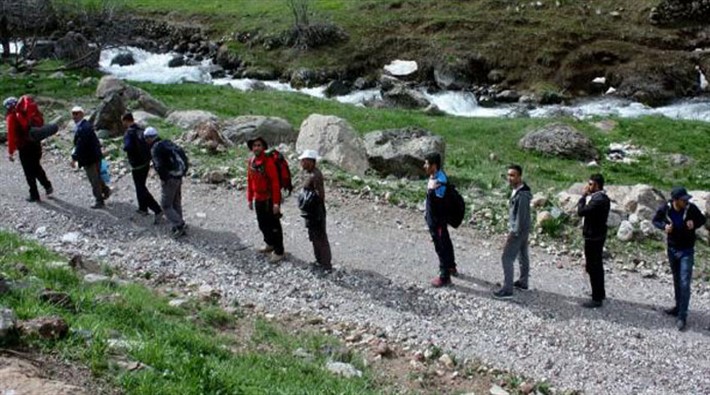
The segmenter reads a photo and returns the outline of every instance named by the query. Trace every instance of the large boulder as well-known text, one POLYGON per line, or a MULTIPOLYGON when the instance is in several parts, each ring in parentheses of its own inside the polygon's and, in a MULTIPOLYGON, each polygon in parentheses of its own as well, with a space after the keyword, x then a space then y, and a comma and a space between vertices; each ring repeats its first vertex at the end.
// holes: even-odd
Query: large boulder
POLYGON ((467 88, 471 83, 470 79, 457 67, 446 64, 440 64, 435 66, 433 71, 434 81, 440 89, 449 90, 461 90, 467 88))
POLYGON ((69 32, 55 43, 54 52, 59 59, 64 60, 74 67, 98 68, 100 53, 99 49, 90 45, 89 41, 81 33, 69 32))
POLYGON ((225 147, 232 144, 227 139, 222 136, 219 123, 214 121, 206 121, 196 126, 195 129, 186 134, 186 140, 201 147, 207 148, 211 152, 216 152, 221 147, 225 147))
POLYGON ((558 123, 554 123, 529 132, 518 142, 521 149, 530 150, 557 157, 587 161, 599 158, 598 153, 592 142, 584 135, 569 125, 558 123))
POLYGON ((126 111, 126 107, 121 94, 117 93, 104 99, 91 116, 89 120, 93 123, 96 130, 107 130, 110 137, 117 137, 123 135, 124 129, 121 118, 126 111))
POLYGON ((442 137, 434 135, 429 131, 415 127, 376 131, 364 135, 364 142, 370 166, 377 171, 384 175, 392 174, 398 177, 422 177, 426 175, 422 166, 426 155, 432 152, 437 152, 444 156, 445 152, 445 143, 442 137))
POLYGON ((297 141, 298 133, 289 122, 281 118, 276 117, 256 116, 241 116, 236 118, 224 120, 222 133, 225 138, 235 144, 242 144, 247 142, 248 140, 259 136, 265 139, 270 146, 274 146, 281 143, 291 144, 297 141))
POLYGON ((132 65, 136 63, 136 61, 132 52, 122 52, 116 55, 115 55, 110 64, 113 65, 117 65, 122 67, 124 66, 128 66, 132 65))
POLYGON ((638 211, 641 206, 655 211, 665 200, 664 195, 658 190, 649 185, 642 184, 638 184, 633 186, 617 185, 610 185, 605 187, 607 194, 611 200, 621 205, 626 212, 630 214, 638 211))
POLYGON ((198 124, 210 121, 218 121, 218 117, 210 112, 199 110, 187 110, 183 111, 175 111, 170 113, 166 120, 167 122, 175 125, 183 129, 194 129, 198 124))
POLYGON ((154 98, 150 94, 143 90, 132 86, 124 81, 110 75, 102 77, 97 86, 96 92, 96 96, 102 100, 111 96, 120 95, 123 101, 124 107, 133 107, 142 109, 150 113, 164 118, 170 110, 165 104, 154 98))
POLYGON ((144 91, 140 90, 140 94, 137 99, 136 104, 137 106, 147 112, 161 117, 165 117, 169 112, 169 108, 165 104, 158 100, 152 97, 151 95, 144 91))
POLYGON ((237 54, 229 50, 228 46, 224 43, 218 50, 215 57, 214 62, 221 67, 226 70, 237 70, 242 64, 241 60, 237 54))
POLYGON ((697 22, 704 23, 710 20, 710 0, 662 0, 658 5, 651 10, 649 18, 652 23, 659 24, 667 24, 697 22))
POLYGON ((396 85, 390 89, 382 92, 383 99, 390 104, 396 107, 408 109, 422 109, 427 107, 430 103, 423 94, 415 90, 402 85, 396 85))
POLYGON ((362 176, 369 167, 365 148, 362 141, 352 126, 346 121, 338 117, 315 114, 311 114, 301 125, 296 147, 299 152, 308 149, 317 150, 322 158, 349 172, 362 176))

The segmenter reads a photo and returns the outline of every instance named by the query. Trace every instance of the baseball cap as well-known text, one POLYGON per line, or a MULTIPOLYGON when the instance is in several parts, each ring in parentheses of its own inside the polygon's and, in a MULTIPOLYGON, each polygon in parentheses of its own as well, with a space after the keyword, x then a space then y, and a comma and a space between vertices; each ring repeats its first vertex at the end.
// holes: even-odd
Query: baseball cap
POLYGON ((683 187, 674 187, 671 192, 671 198, 675 200, 685 200, 685 201, 689 200, 693 197, 692 196, 688 194, 687 190, 683 187))
POLYGON ((84 109, 80 106, 75 106, 71 109, 71 113, 79 113, 77 112, 85 113, 84 109))
POLYGON ((298 159, 300 160, 303 159, 309 159, 318 160, 319 156, 317 151, 315 150, 304 150, 298 159))
POLYGON ((148 127, 144 130, 143 134, 144 138, 154 138, 158 136, 158 131, 153 127, 148 127))

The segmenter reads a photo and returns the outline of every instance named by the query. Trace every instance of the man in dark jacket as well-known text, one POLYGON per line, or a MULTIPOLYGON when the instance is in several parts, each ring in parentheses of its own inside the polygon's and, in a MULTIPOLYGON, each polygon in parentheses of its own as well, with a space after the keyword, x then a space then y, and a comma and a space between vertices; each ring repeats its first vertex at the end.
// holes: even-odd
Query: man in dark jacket
POLYGON ((126 129, 124 136, 124 144, 123 149, 126 153, 131 169, 137 197, 138 207, 137 212, 142 215, 148 215, 148 209, 152 210, 155 214, 156 224, 162 213, 160 206, 156 201, 148 189, 146 183, 150 168, 151 155, 149 147, 143 136, 143 131, 135 122, 132 113, 125 113, 122 118, 123 125, 126 129))
POLYGON ((439 259, 439 275, 430 282, 433 287, 443 287, 451 284, 451 276, 458 276, 453 246, 448 230, 445 201, 444 199, 448 182, 448 178, 442 169, 441 158, 440 153, 430 153, 425 157, 424 170, 429 177, 427 187, 425 218, 439 259))
POLYGON ((600 174, 593 174, 584 188, 583 195, 579 200, 577 206, 577 214, 584 219, 583 234, 585 241, 584 251, 586 263, 586 270, 590 278, 592 293, 592 299, 581 304, 586 308, 594 308, 601 307, 606 297, 605 293, 603 259, 603 250, 607 234, 607 222, 610 210, 610 200, 604 190, 604 177, 600 174))
POLYGON ((513 297, 513 287, 523 290, 528 290, 529 268, 529 257, 528 246, 531 223, 530 214, 530 202, 532 198, 531 190, 522 178, 523 172, 521 165, 511 164, 507 170, 507 178, 512 191, 509 203, 508 235, 501 259, 504 273, 504 284, 498 291, 493 292, 493 297, 499 299, 507 299, 513 297), (514 272, 514 263, 517 257, 520 267, 520 275, 519 280, 513 282, 514 272))
POLYGON ((152 127, 147 127, 143 134, 145 140, 151 149, 151 155, 154 167, 161 181, 161 207, 165 217, 172 223, 171 233, 173 237, 177 238, 186 235, 186 226, 183 216, 181 194, 182 179, 186 174, 188 166, 187 159, 182 149, 169 140, 163 140, 158 137, 158 133, 156 129, 152 127))
POLYGON ((30 125, 29 120, 21 120, 17 110, 18 100, 12 96, 3 101, 3 105, 6 110, 6 125, 8 136, 8 159, 13 163, 15 159, 15 151, 19 151, 19 157, 27 183, 29 187, 29 196, 26 200, 29 202, 38 202, 40 198, 39 192, 37 186, 37 181, 43 186, 48 197, 53 193, 53 187, 40 163, 42 155, 42 149, 41 144, 30 137, 29 132, 30 125))
POLYGON ((85 112, 81 107, 75 106, 71 111, 72 118, 75 122, 74 141, 74 149, 72 153, 72 167, 78 166, 84 169, 91 186, 95 201, 91 208, 96 209, 100 209, 105 207, 104 201, 110 196, 111 192, 110 188, 103 182, 100 176, 100 164, 103 157, 101 150, 101 145, 92 125, 88 120, 84 119, 85 112))
POLYGON ((316 262, 316 268, 326 273, 332 271, 332 259, 331 250, 326 230, 326 216, 325 197, 324 178, 322 173, 317 166, 318 152, 314 150, 304 150, 299 158, 304 177, 299 199, 299 203, 304 201, 307 193, 316 194, 310 198, 315 202, 306 208, 301 206, 302 211, 302 215, 305 219, 309 238, 312 243, 316 262))
POLYGON ((677 317, 676 325, 679 331, 685 330, 690 298, 692 274, 694 262, 694 248, 696 237, 695 230, 705 225, 706 218, 695 204, 688 202, 691 198, 684 187, 674 187, 671 192, 671 200, 658 208, 653 220, 653 225, 667 234, 667 253, 673 276, 675 303, 674 307, 666 310, 667 314, 677 317))

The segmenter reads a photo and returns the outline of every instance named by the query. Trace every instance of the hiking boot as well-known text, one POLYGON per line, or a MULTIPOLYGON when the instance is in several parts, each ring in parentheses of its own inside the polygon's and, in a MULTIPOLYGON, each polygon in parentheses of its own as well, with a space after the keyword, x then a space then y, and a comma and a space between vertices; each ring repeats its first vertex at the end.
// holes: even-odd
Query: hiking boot
POLYGON ((278 263, 284 259, 284 254, 279 255, 279 254, 274 253, 270 255, 269 262, 273 264, 274 264, 278 263))
POLYGON ((47 198, 48 197, 52 196, 52 195, 54 191, 53 187, 49 186, 51 187, 45 189, 46 193, 47 198))
POLYGON ((171 230, 171 236, 174 238, 178 238, 186 235, 186 230, 184 224, 183 226, 173 227, 171 230))
POLYGON ((96 202, 91 206, 89 207, 92 209, 101 209, 105 208, 105 206, 104 202, 96 202))
POLYGON ((257 252, 266 254, 274 251, 274 247, 269 245, 264 245, 264 246, 258 249, 257 248, 257 252))
POLYGON ((108 199, 111 195, 112 194, 112 190, 110 188, 106 187, 102 192, 102 196, 104 200, 108 199))
POLYGON ((28 202, 32 203, 36 202, 40 202, 40 198, 38 197, 33 197, 31 196, 25 199, 28 202))
POLYGON ((679 332, 680 331, 685 331, 686 327, 686 320, 684 319, 678 319, 676 322, 676 326, 679 332))
POLYGON ((459 277, 459 273, 456 267, 454 267, 449 269, 449 275, 452 277, 459 277))
POLYGON ((514 287, 520 290, 527 291, 529 288, 527 284, 523 284, 520 280, 516 280, 513 284, 514 287))
POLYGON ((665 308, 664 313, 671 316, 675 316, 677 317, 679 313, 679 311, 677 307, 673 307, 673 308, 666 309, 665 308))
POLYGON ((584 308, 598 308, 603 306, 603 302, 602 301, 592 300, 588 300, 588 301, 581 303, 580 306, 584 308))
POLYGON ((507 291, 501 288, 501 289, 492 293, 493 298, 503 300, 507 299, 511 299, 513 296, 513 292, 511 291, 507 291))
POLYGON ((451 279, 447 277, 447 278, 439 276, 438 276, 431 281, 431 286, 435 288, 439 288, 451 285, 452 284, 451 279))

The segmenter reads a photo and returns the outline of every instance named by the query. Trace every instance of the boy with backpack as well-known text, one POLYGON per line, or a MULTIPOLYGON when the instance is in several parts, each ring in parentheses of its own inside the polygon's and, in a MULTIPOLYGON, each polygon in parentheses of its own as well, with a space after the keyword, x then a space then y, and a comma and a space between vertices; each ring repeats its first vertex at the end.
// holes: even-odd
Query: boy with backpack
POLYGON ((253 153, 253 157, 249 159, 247 170, 247 198, 249 210, 256 210, 257 221, 265 243, 258 251, 267 254, 271 252, 270 263, 279 263, 284 257, 283 233, 280 221, 281 214, 280 210, 281 198, 281 172, 287 171, 277 167, 275 155, 267 155, 266 151, 268 146, 265 140, 260 136, 247 141, 247 147, 253 153))
POLYGON ((13 97, 6 98, 3 102, 3 106, 6 110, 6 125, 8 136, 8 159, 13 163, 15 151, 19 151, 20 160, 29 188, 29 196, 26 200, 30 202, 38 202, 40 197, 37 185, 38 181, 44 188, 48 197, 53 193, 53 187, 41 165, 42 148, 40 142, 32 138, 30 134, 30 127, 41 127, 43 123, 42 116, 30 96, 22 96, 19 100, 13 97))
POLYGON ((72 167, 78 166, 83 168, 92 188, 92 193, 95 199, 95 203, 90 207, 93 209, 101 209, 105 207, 105 200, 110 196, 111 192, 110 188, 102 181, 100 174, 100 164, 103 158, 100 142, 95 132, 92 124, 84 118, 85 113, 82 107, 76 106, 71 109, 72 118, 75 123, 74 138, 74 148, 72 152, 72 167))
POLYGON ((448 230, 448 221, 447 208, 448 200, 446 199, 448 178, 441 168, 441 154, 433 152, 425 156, 424 169, 429 178, 427 186, 425 218, 439 259, 439 275, 431 281, 431 285, 436 288, 450 285, 452 276, 458 276, 453 246, 448 230))
POLYGON ((162 214, 162 210, 160 206, 147 188, 146 183, 150 168, 151 156, 150 148, 143 135, 144 131, 135 122, 132 113, 127 113, 122 116, 122 121, 123 125, 126 129, 124 136, 124 144, 123 149, 126 153, 131 169, 132 176, 135 187, 138 206, 137 212, 142 215, 147 216, 149 209, 154 211, 156 224, 162 214))
POLYGON ((189 161, 183 149, 169 140, 163 140, 158 137, 158 133, 156 129, 152 127, 147 127, 143 133, 144 138, 151 150, 153 165, 161 181, 161 207, 163 212, 172 225, 171 231, 172 237, 177 238, 186 235, 186 226, 183 216, 181 194, 182 179, 187 173, 189 166, 189 161))

